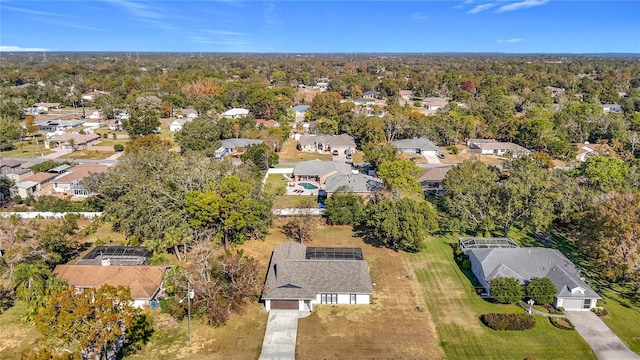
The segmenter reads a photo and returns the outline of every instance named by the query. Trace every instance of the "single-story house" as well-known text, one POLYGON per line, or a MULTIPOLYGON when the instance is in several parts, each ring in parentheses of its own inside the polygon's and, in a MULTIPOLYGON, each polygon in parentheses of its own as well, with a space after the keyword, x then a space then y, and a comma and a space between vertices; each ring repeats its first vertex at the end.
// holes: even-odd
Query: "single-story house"
POLYGON ((413 91, 411 90, 400 90, 399 93, 400 98, 406 101, 410 101, 413 97, 413 91))
POLYGON ((372 194, 382 189, 384 185, 383 181, 377 178, 359 173, 357 174, 346 174, 338 172, 326 177, 325 186, 326 195, 330 196, 337 192, 348 192, 356 194, 366 198, 372 194))
POLYGON ((16 183, 32 175, 33 175, 33 171, 29 168, 26 168, 21 167, 17 168, 11 169, 4 173, 2 174, 5 176, 16 183))
POLYGON ((51 110, 54 109, 59 109, 61 105, 61 103, 37 103, 32 106, 36 107, 39 112, 42 113, 46 113, 51 110))
POLYGON ((490 280, 501 277, 515 278, 522 284, 526 284, 531 278, 549 278, 554 284, 556 288, 555 301, 553 305, 557 308, 562 307, 566 310, 587 311, 595 307, 600 296, 586 284, 577 267, 559 251, 555 249, 533 247, 535 248, 489 248, 471 249, 467 251, 471 265, 472 271, 487 293, 490 293, 490 280))
POLYGON ((369 107, 374 105, 376 104, 375 99, 371 98, 358 98, 353 100, 354 104, 357 106, 369 107))
POLYGON ((375 99, 379 96, 379 92, 375 91, 367 91, 363 93, 362 96, 363 99, 375 99))
POLYGON ((391 143, 401 152, 404 153, 412 153, 424 155, 431 155, 435 156, 439 153, 439 149, 433 142, 426 138, 420 138, 416 139, 408 139, 396 140, 391 143))
POLYGON ((427 109, 430 110, 438 110, 444 107, 448 104, 448 101, 442 98, 438 97, 427 97, 422 100, 422 106, 427 109))
POLYGON ((313 310, 313 306, 317 304, 370 304, 370 299, 373 289, 368 262, 362 258, 362 250, 358 248, 332 248, 310 247, 297 243, 290 242, 276 246, 273 251, 262 296, 267 312, 272 309, 313 310))
POLYGON ((52 143, 56 143, 58 147, 71 150, 72 148, 76 148, 87 149, 89 145, 97 144, 100 140, 100 136, 96 134, 65 133, 54 137, 45 143, 45 147, 50 148, 52 143), (73 144, 70 144, 72 140, 73 144))
POLYGON ((622 109, 621 105, 615 104, 602 104, 598 106, 602 109, 603 112, 608 113, 622 113, 622 109))
POLYGON ((194 109, 182 109, 175 111, 174 117, 178 118, 179 119, 185 119, 185 118, 189 121, 190 121, 198 117, 198 111, 194 109))
POLYGON ((305 119, 304 118, 307 110, 308 111, 309 110, 311 106, 309 105, 304 104, 300 104, 293 107, 292 108, 292 109, 294 112, 297 120, 299 118, 305 119))
POLYGON ((66 173, 60 177, 56 178, 53 182, 54 186, 53 191, 57 193, 61 193, 64 195, 71 195, 77 197, 86 197, 89 195, 89 191, 82 186, 82 180, 92 175, 106 172, 109 168, 109 166, 100 164, 90 163, 81 163, 72 168, 66 173))
POLYGON ((100 111, 96 110, 94 111, 88 111, 86 117, 86 118, 91 119, 100 119, 104 118, 104 117, 100 111))
POLYGON ((353 154, 356 152, 356 145, 353 137, 347 134, 342 134, 338 135, 301 135, 298 141, 302 151, 309 152, 314 152, 331 151, 336 150, 340 153, 345 153, 349 152, 353 154))
POLYGON ((321 185, 325 184, 328 177, 333 174, 340 173, 346 175, 352 174, 351 164, 342 162, 324 161, 317 159, 297 163, 293 171, 294 181, 314 181, 321 185))
POLYGON ((98 288, 106 284, 112 286, 123 286, 129 288, 134 301, 132 305, 138 308, 150 306, 152 301, 156 300, 162 289, 163 279, 166 268, 165 266, 111 266, 109 261, 104 261, 103 265, 57 265, 53 272, 55 274, 79 291, 89 288, 98 288))
POLYGON ((222 118, 226 118, 230 119, 235 118, 240 118, 245 117, 249 114, 249 110, 248 109, 240 108, 233 108, 231 109, 226 111, 221 114, 222 118))
POLYGON ((40 172, 32 175, 23 179, 23 182, 35 182, 38 184, 36 188, 37 191, 40 191, 43 187, 49 183, 55 178, 59 175, 58 174, 49 172, 40 172))
POLYGON ((494 155, 503 156, 508 153, 515 157, 525 155, 529 155, 531 151, 519 145, 509 142, 500 142, 494 139, 468 139, 467 144, 472 151, 478 152, 483 155, 494 155))
POLYGON ((239 150, 243 150, 249 146, 249 145, 260 144, 264 142, 263 140, 250 139, 242 138, 234 138, 230 139, 225 139, 221 141, 221 148, 224 148, 227 153, 235 152, 239 150))
POLYGON ((16 194, 22 198, 23 199, 25 199, 36 194, 39 183, 34 181, 21 181, 15 183, 16 194))
POLYGON ((169 126, 169 131, 172 132, 176 132, 182 130, 183 126, 184 126, 184 122, 179 119, 176 119, 170 123, 169 126))
POLYGON ((256 123, 255 127, 258 128, 264 127, 265 128, 276 128, 280 126, 280 125, 276 120, 256 119, 256 123))
POLYGON ((426 169, 418 180, 421 186, 423 191, 440 191, 444 190, 442 183, 445 178, 448 171, 452 169, 452 165, 447 165, 445 166, 431 167, 426 169))
POLYGON ((101 96, 111 94, 108 92, 104 91, 94 90, 94 91, 86 93, 81 96, 83 100, 91 101, 95 101, 96 100, 101 96))
POLYGON ((4 175, 15 170, 20 168, 22 163, 16 160, 8 159, 6 160, 0 160, 0 175, 4 175))

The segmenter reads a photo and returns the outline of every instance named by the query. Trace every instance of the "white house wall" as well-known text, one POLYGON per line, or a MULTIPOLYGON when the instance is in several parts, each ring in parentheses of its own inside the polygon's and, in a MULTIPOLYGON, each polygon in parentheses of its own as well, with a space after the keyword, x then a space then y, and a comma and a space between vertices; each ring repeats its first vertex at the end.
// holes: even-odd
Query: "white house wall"
POLYGON ((597 299, 591 299, 590 309, 583 309, 584 298, 557 298, 554 304, 556 308, 562 307, 566 310, 579 311, 589 311, 597 306, 597 299))

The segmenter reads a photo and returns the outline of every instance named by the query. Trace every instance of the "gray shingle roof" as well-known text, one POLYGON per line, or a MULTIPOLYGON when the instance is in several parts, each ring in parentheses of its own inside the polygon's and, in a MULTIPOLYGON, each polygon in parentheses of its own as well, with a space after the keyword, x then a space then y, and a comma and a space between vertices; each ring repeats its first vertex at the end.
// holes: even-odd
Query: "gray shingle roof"
POLYGON ((297 163, 293 170, 294 175, 298 176, 302 176, 306 175, 311 176, 321 176, 336 171, 343 174, 351 174, 351 165, 346 163, 340 162, 324 161, 317 159, 313 160, 297 163))
POLYGON ((347 134, 342 134, 338 135, 302 135, 299 141, 302 146, 304 146, 316 143, 321 143, 325 145, 337 147, 356 147, 353 137, 347 134))
POLYGON ((369 193, 378 190, 382 187, 383 183, 381 180, 366 176, 363 174, 349 174, 337 173, 327 177, 325 185, 325 191, 332 193, 338 191, 340 188, 345 187, 347 192, 360 193, 369 193))
POLYGON ((364 260, 305 260, 306 246, 295 243, 287 243, 278 246, 274 249, 262 297, 266 299, 315 299, 316 294, 326 293, 371 294, 373 290, 368 263, 364 260))
POLYGON ((226 139, 221 141, 221 146, 228 149, 239 148, 243 148, 253 144, 258 144, 263 142, 263 140, 259 140, 240 138, 233 138, 231 139, 226 139))
POLYGON ((438 148, 433 142, 426 138, 420 138, 418 139, 405 139, 393 141, 392 143, 396 148, 401 149, 419 149, 422 151, 431 151, 438 150, 438 148))
POLYGON ((541 278, 548 277, 553 281, 558 291, 557 296, 563 297, 600 298, 580 277, 579 271, 574 264, 556 249, 540 248, 496 248, 492 249, 474 249, 468 250, 477 258, 481 265, 487 281, 497 277, 511 277, 524 281, 536 277, 541 278), (585 290, 584 294, 571 294, 571 290, 577 286, 585 290))

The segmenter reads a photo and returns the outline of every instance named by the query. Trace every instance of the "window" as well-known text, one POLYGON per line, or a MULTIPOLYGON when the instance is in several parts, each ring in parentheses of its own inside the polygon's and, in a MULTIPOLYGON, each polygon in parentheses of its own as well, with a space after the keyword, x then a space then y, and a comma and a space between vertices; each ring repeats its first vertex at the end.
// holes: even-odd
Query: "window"
POLYGON ((338 302, 337 294, 321 294, 321 304, 337 304, 338 302))
POLYGON ((356 294, 350 294, 350 304, 354 304, 358 303, 356 301, 356 294))
POLYGON ((583 309, 590 309, 591 305, 591 299, 584 299, 583 309))

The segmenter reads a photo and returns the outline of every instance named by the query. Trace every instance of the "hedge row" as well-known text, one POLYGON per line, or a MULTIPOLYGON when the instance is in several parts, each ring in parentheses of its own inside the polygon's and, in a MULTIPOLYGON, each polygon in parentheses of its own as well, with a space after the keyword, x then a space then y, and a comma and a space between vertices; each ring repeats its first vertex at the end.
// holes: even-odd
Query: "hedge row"
POLYGON ((489 327, 495 330, 527 330, 535 327, 535 317, 527 314, 513 314, 493 313, 489 313, 482 316, 482 322, 489 327))

